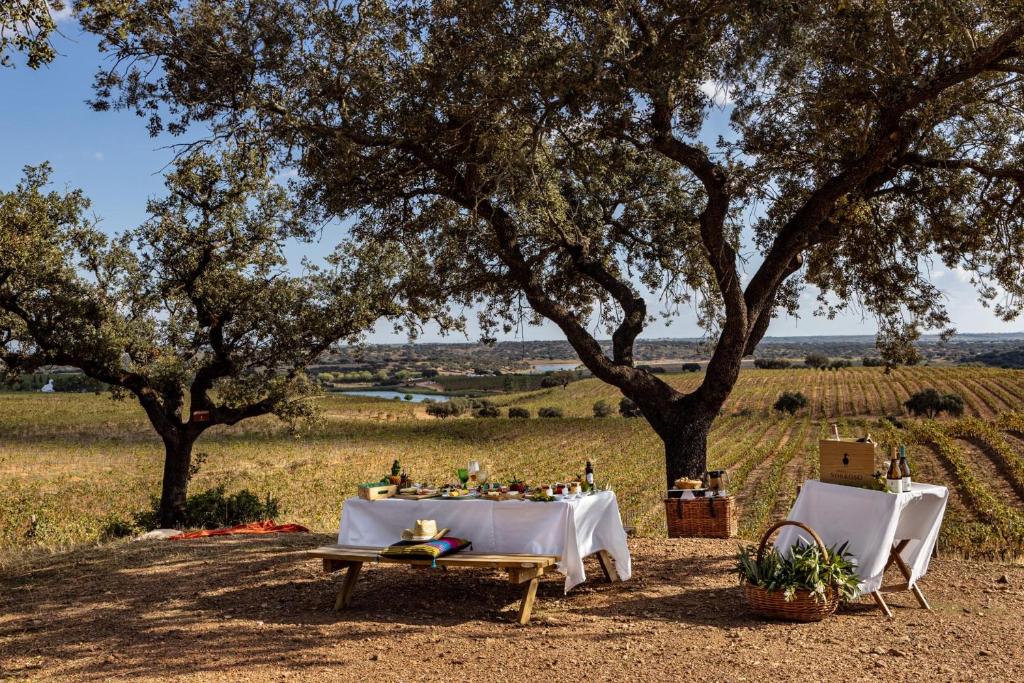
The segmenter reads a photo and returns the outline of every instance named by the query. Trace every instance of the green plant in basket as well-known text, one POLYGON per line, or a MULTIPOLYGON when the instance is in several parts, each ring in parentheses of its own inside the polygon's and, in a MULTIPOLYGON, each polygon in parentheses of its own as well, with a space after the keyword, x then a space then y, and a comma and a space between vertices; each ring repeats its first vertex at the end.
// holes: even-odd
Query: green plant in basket
POLYGON ((772 592, 781 591, 787 601, 793 600, 798 590, 808 590, 817 602, 827 601, 827 590, 830 586, 844 603, 859 598, 859 580, 855 573, 855 565, 845 543, 838 547, 828 547, 827 559, 818 546, 799 541, 789 549, 788 555, 781 554, 773 546, 758 562, 756 546, 745 546, 740 548, 737 560, 737 571, 741 585, 746 582, 772 592))

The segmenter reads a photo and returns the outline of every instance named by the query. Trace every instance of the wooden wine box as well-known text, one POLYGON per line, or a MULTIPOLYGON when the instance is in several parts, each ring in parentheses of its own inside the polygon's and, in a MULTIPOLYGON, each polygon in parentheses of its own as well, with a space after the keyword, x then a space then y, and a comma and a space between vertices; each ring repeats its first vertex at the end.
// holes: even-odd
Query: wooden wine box
POLYGON ((358 492, 359 497, 368 500, 375 500, 387 498, 394 496, 397 492, 399 486, 393 485, 359 485, 358 492))
POLYGON ((819 441, 820 465, 820 478, 821 482, 856 486, 869 485, 874 481, 876 470, 876 444, 851 440, 824 440, 819 441))

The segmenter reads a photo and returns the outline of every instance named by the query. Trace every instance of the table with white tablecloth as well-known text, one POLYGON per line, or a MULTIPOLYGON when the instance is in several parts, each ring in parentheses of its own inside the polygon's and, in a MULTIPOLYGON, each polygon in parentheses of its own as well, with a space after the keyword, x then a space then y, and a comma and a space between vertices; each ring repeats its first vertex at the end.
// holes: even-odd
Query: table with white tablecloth
MULTIPOLYGON (((787 519, 804 523, 814 529, 828 546, 849 542, 848 550, 856 560, 861 592, 876 594, 882 587, 885 569, 895 561, 905 574, 907 589, 913 590, 918 580, 925 575, 940 531, 949 493, 944 486, 914 483, 910 492, 895 494, 809 480, 804 483, 787 519)), ((796 526, 783 527, 774 544, 782 552, 798 540, 811 541, 806 533, 796 526)))
POLYGON ((586 580, 583 558, 603 550, 610 556, 619 579, 626 580, 631 577, 631 560, 615 494, 610 490, 580 497, 546 502, 435 498, 420 500, 387 499, 368 501, 356 497, 345 500, 337 543, 343 545, 366 546, 387 546, 399 540, 404 529, 411 528, 418 519, 435 519, 439 527, 449 528, 451 536, 471 540, 474 551, 485 552, 557 555, 560 559, 557 568, 566 575, 565 587, 567 591, 586 580))

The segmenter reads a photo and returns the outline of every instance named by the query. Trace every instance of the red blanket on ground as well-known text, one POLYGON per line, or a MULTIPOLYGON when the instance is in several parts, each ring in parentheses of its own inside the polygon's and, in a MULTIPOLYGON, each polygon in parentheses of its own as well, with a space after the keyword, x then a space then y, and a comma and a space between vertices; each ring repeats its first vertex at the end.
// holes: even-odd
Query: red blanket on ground
POLYGON ((222 535, 245 534, 261 534, 281 532, 286 533, 309 533, 308 529, 300 525, 294 524, 286 524, 278 525, 272 519, 229 527, 183 533, 168 538, 168 540, 180 540, 222 535))

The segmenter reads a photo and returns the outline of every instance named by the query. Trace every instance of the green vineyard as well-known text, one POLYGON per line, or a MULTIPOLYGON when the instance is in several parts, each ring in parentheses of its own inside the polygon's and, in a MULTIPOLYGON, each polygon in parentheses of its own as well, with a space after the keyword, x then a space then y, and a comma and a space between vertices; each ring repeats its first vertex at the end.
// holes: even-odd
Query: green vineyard
MULTIPOLYGON (((898 439, 908 444, 917 480, 949 485, 951 497, 939 550, 989 558, 1024 555, 1024 372, 985 368, 923 367, 896 370, 887 375, 879 367, 834 370, 745 370, 709 438, 709 467, 727 469, 740 504, 740 534, 751 539, 787 511, 801 482, 818 474, 817 444, 834 420, 844 435, 870 433, 879 441, 898 439), (929 421, 908 417, 902 403, 914 392, 927 388, 960 395, 965 401, 964 418, 929 421), (772 403, 783 390, 799 390, 810 399, 807 407, 792 417, 773 412, 772 403)), ((599 480, 616 488, 626 522, 643 535, 664 535, 663 489, 664 469, 660 442, 642 419, 592 417, 593 403, 602 399, 618 404, 617 390, 593 379, 555 388, 495 396, 497 405, 526 407, 534 417, 528 420, 463 418, 442 420, 427 417, 423 407, 405 402, 333 396, 322 399, 325 420, 296 438, 270 418, 207 434, 195 447, 203 455, 192 485, 194 491, 217 485, 272 495, 280 501, 283 519, 323 531, 336 529, 342 501, 364 480, 381 475, 396 457, 417 479, 446 480, 469 459, 479 459, 500 479, 552 480, 579 475, 586 460, 593 460, 599 480), (536 418, 541 407, 561 407, 565 418, 536 418)), ((103 539, 112 526, 127 522, 157 493, 163 450, 137 406, 91 395, 0 394, 0 548, 39 546, 53 548, 103 539)), ((680 388, 696 385, 699 375, 668 376, 680 388)))

